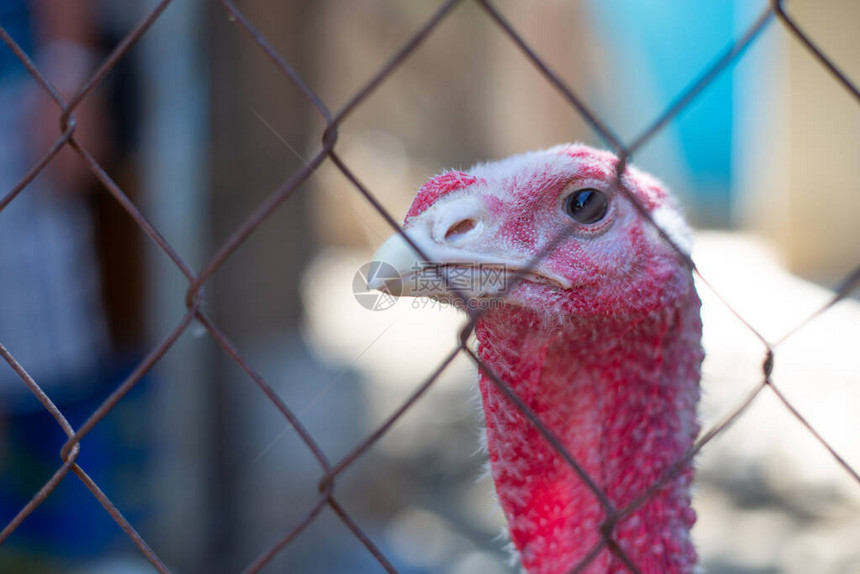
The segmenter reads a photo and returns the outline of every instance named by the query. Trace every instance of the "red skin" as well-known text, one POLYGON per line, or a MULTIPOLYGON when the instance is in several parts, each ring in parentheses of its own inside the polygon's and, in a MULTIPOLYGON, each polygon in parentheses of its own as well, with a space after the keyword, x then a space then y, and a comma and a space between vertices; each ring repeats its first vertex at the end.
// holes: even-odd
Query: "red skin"
MULTIPOLYGON (((564 278, 571 288, 527 280, 509 291, 504 305, 487 313, 476 325, 480 357, 538 416, 615 506, 620 509, 650 488, 692 446, 699 429, 696 418, 702 350, 699 304, 689 269, 612 184, 617 159, 611 154, 578 145, 530 155, 516 164, 490 164, 475 168, 476 174, 454 173, 433 178, 418 194, 405 226, 435 203, 464 193, 481 197, 489 214, 487 231, 467 247, 522 262, 541 252, 556 234, 568 232, 536 269, 564 278), (594 186, 608 194, 612 206, 604 221, 593 225, 577 225, 560 210, 561 201, 570 190, 594 186)), ((601 524, 606 515, 596 496, 483 371, 480 377, 491 469, 500 502, 509 523, 510 537, 527 572, 534 574, 569 573, 602 539, 601 524)), ((694 471, 689 465, 646 503, 614 527, 613 537, 643 574, 674 574, 694 572, 697 556, 688 536, 695 519, 688 494, 694 471)), ((629 167, 620 181, 650 211, 672 201, 657 179, 629 167)), ((621 560, 604 547, 583 572, 600 574, 628 571, 621 560)))
MULTIPOLYGON (((559 326, 530 310, 513 306, 492 311, 477 324, 480 357, 537 415, 618 509, 649 489, 692 445, 699 428, 695 420, 700 362, 698 300, 692 290, 686 298, 629 323, 627 317, 600 317, 578 320, 559 326)), ((499 499, 509 523, 510 536, 527 571, 536 574, 568 573, 601 539, 600 525, 606 514, 595 495, 484 373, 480 377, 491 469, 499 499)), ((688 497, 693 471, 691 466, 615 529, 614 537, 643 574, 692 573, 697 557, 687 534, 696 518, 688 497)), ((619 560, 605 548, 583 572, 593 573, 628 572, 619 560)))
POLYGON ((408 223, 410 219, 421 214, 441 197, 454 191, 473 185, 478 182, 477 178, 458 171, 449 171, 432 178, 425 183, 419 191, 405 218, 405 223, 408 223))

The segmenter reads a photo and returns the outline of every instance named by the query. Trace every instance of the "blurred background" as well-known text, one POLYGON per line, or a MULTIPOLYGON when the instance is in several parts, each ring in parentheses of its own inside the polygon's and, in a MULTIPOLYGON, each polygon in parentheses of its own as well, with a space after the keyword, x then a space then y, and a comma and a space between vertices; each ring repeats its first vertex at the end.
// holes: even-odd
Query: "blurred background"
MULTIPOLYGON (((633 162, 664 180, 679 197, 699 239, 693 256, 710 286, 702 284, 705 343, 703 429, 720 422, 760 382, 764 347, 722 301, 774 342, 831 298, 832 288, 860 262, 860 105, 774 20, 745 54, 637 153, 633 162)), ((257 206, 318 152, 325 122, 217 2, 176 0, 89 97, 79 112, 80 137, 109 175, 184 259, 198 270, 257 206)), ((206 284, 204 310, 304 423, 332 462, 342 458, 386 419, 455 347, 462 314, 404 299, 386 311, 369 311, 353 297, 353 276, 393 230, 332 163, 326 162, 276 210, 206 284)), ((175 572, 238 572, 293 528, 316 503, 320 466, 281 414, 201 326, 192 326, 121 403, 82 440, 80 463, 175 572)), ((187 280, 73 154, 58 158, 0 213, 0 340, 77 427, 184 317, 187 280)), ((336 153, 395 218, 401 219, 423 181, 442 170, 570 141, 606 145, 478 6, 466 1, 340 127, 336 153)), ((696 538, 706 573, 850 573, 860 571, 860 486, 767 388, 733 426, 704 449, 699 459, 696 538)), ((339 501, 400 572, 511 574, 501 534, 504 523, 483 470, 475 367, 458 356, 421 400, 375 446, 336 481, 339 501)), ((625 141, 632 141, 727 47, 747 30, 768 3, 752 0, 635 2, 631 0, 496 2, 530 47, 625 141)), ((240 0, 236 5, 332 111, 340 109, 435 12, 440 3, 381 0, 240 0)), ((849 298, 806 325, 778 348, 773 381, 830 445, 855 469, 860 467, 860 303, 849 298)), ((0 547, 0 572, 154 572, 82 483, 71 474, 0 547)), ((112 48, 156 6, 154 2, 0 0, 0 22, 66 95, 73 94, 112 48)), ((59 467, 63 433, 5 362, 0 364, 0 525, 5 526, 59 467)), ((37 86, 5 44, 0 47, 0 197, 6 194, 58 136, 56 113, 40 103, 37 86)), ((263 571, 335 574, 383 570, 331 510, 327 510, 263 571)), ((855 84, 860 80, 860 4, 849 0, 822 2, 788 2, 790 13, 855 84)))

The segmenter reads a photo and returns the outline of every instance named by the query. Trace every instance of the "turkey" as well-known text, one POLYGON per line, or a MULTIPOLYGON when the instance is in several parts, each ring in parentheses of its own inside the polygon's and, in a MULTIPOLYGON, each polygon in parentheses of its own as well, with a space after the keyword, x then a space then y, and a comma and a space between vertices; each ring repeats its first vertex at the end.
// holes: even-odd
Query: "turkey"
MULTIPOLYGON (((404 231, 429 260, 419 257, 399 234, 390 238, 373 258, 388 263, 400 273, 403 295, 455 298, 455 287, 473 307, 483 309, 474 327, 481 361, 528 406, 588 476, 583 478, 497 385, 492 374, 479 369, 490 468, 512 543, 522 567, 531 574, 562 574, 589 560, 582 573, 626 572, 625 556, 644 574, 693 573, 698 559, 689 535, 696 518, 689 495, 694 469, 689 461, 635 510, 611 522, 611 542, 605 545, 607 508, 622 509, 663 478, 690 451, 699 430, 696 411, 702 358, 700 308, 689 265, 619 187, 623 185, 678 248, 689 250, 691 235, 671 196, 658 180, 628 164, 617 177, 618 158, 610 153, 574 143, 441 174, 423 184, 405 218, 404 231), (443 273, 448 282, 425 280, 429 274, 443 273), (586 480, 606 495, 603 502, 586 480), (617 544, 623 556, 609 548, 617 544)), ((383 279, 372 279, 369 286, 384 289, 383 279)))

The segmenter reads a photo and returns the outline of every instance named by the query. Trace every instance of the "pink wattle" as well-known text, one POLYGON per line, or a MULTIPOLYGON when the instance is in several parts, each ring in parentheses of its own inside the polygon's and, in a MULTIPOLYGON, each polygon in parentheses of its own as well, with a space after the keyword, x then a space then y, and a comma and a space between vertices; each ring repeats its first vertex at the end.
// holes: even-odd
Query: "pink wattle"
MULTIPOLYGON (((653 485, 691 447, 698 432, 696 416, 701 361, 699 303, 690 279, 685 288, 667 299, 655 277, 653 295, 628 314, 617 315, 608 307, 583 316, 547 317, 537 310, 508 305, 490 312, 476 324, 480 358, 540 417, 618 509, 624 506, 653 485)), ((510 536, 526 571, 532 574, 560 574, 570 572, 602 539, 603 508, 594 494, 484 372, 479 382, 484 405, 490 464, 498 496, 509 523, 510 536)), ((697 557, 688 533, 695 520, 688 493, 694 472, 690 465, 639 509, 616 525, 612 536, 643 574, 674 574, 694 572, 697 557)), ((606 546, 582 572, 600 574, 629 571, 606 546)))

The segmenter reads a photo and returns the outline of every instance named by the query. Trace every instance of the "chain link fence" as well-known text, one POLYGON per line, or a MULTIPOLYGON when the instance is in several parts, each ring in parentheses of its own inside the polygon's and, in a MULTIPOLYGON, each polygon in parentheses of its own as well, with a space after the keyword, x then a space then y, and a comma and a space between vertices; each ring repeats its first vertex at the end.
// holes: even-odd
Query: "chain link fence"
MULTIPOLYGON (((467 354, 594 491, 606 511, 600 542, 572 572, 582 572, 592 559, 607 548, 623 562, 631 573, 642 572, 613 538, 613 528, 647 502, 651 496, 674 477, 702 449, 735 422, 761 393, 772 392, 784 406, 860 485, 860 477, 801 415, 769 377, 774 366, 774 351, 808 321, 850 294, 860 280, 860 267, 842 281, 828 304, 775 342, 767 339, 735 313, 764 346, 760 384, 717 425, 703 432, 693 447, 665 473, 664 477, 627 506, 616 508, 585 474, 580 465, 539 418, 477 355, 467 343, 481 312, 472 311, 456 348, 371 435, 363 439, 343 459, 331 461, 289 406, 203 310, 203 288, 264 221, 326 162, 336 167, 373 208, 396 230, 402 232, 398 223, 338 153, 338 129, 398 69, 447 18, 454 18, 457 7, 468 0, 447 0, 338 111, 330 109, 293 67, 282 57, 231 0, 219 2, 229 17, 256 45, 299 92, 325 124, 319 148, 303 167, 293 173, 239 225, 199 270, 191 267, 145 216, 77 138, 76 110, 160 17, 171 1, 162 0, 113 50, 84 85, 70 100, 65 100, 38 67, 4 29, 0 28, 0 38, 26 67, 32 77, 61 111, 61 135, 19 182, 0 199, 0 211, 12 203, 63 148, 71 148, 144 233, 168 256, 188 282, 185 300, 187 312, 169 334, 161 340, 85 422, 75 429, 39 384, 2 344, 0 353, 68 437, 59 455, 58 467, 52 476, 0 533, 1 545, 71 473, 81 481, 151 564, 162 574, 171 570, 78 462, 82 441, 195 323, 203 326, 208 334, 253 381, 295 430, 319 465, 318 495, 309 512, 269 548, 261 548, 258 557, 244 569, 247 574, 260 571, 295 540, 328 507, 376 559, 383 570, 397 573, 397 567, 342 505, 336 492, 337 481, 410 411, 458 354, 467 354)), ((527 43, 517 29, 489 0, 474 0, 479 9, 521 51, 539 73, 602 138, 620 159, 617 176, 623 173, 627 159, 656 136, 695 100, 715 79, 732 67, 768 26, 782 25, 859 105, 860 91, 815 44, 781 1, 774 0, 749 27, 690 84, 640 135, 625 143, 543 60, 527 43)), ((563 238, 557 237, 531 264, 535 264, 563 238)), ((674 247, 696 274, 696 265, 680 248, 674 247)), ((649 212, 627 193, 642 215, 650 219, 649 212)), ((671 243, 669 235, 657 227, 664 239, 671 243)))

